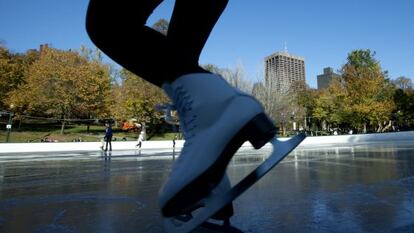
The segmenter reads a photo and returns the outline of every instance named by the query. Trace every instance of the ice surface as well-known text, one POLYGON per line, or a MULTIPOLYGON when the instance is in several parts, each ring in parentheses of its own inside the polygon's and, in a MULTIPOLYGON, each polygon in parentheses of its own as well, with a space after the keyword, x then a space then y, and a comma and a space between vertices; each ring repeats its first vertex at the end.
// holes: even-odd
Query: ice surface
MULTIPOLYGON (((387 142, 355 146, 303 147, 296 149, 283 161, 261 180, 234 202, 235 214, 231 223, 246 232, 388 232, 414 232, 414 142, 387 142)), ((126 232, 163 232, 157 199, 158 191, 170 171, 173 160, 172 151, 142 151, 113 151, 110 158, 101 152, 30 153, 1 155, 0 160, 0 232, 126 232)), ((270 148, 258 151, 252 150, 241 150, 233 159, 227 171, 233 183, 249 172, 263 160, 270 148)))

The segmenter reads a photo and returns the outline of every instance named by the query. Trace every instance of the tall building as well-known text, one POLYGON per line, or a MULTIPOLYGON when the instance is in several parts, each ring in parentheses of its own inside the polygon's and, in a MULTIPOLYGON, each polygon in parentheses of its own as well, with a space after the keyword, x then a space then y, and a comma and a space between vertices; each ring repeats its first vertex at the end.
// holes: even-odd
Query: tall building
POLYGON ((305 69, 304 58, 292 55, 288 53, 286 49, 284 51, 275 53, 265 58, 265 75, 266 85, 270 85, 277 91, 281 93, 287 93, 291 88, 292 84, 298 81, 301 81, 305 82, 305 69))
POLYGON ((322 89, 326 88, 330 85, 331 81, 335 78, 341 78, 341 76, 340 75, 333 72, 333 68, 329 67, 325 67, 323 71, 323 74, 317 76, 317 85, 319 90, 322 89))

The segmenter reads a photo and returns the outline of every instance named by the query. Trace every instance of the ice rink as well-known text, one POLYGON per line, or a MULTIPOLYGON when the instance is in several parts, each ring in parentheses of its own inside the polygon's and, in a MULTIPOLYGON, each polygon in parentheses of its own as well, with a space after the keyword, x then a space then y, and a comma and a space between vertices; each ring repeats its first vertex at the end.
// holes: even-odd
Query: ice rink
MULTIPOLYGON (((414 141, 360 144, 353 146, 342 146, 332 145, 299 147, 262 179, 234 202, 235 214, 231 220, 232 224, 244 232, 289 232, 293 233, 320 232, 396 232, 414 232, 414 141)), ((28 153, 0 155, 0 232, 90 233, 99 232, 112 233, 162 232, 162 224, 157 201, 158 191, 169 172, 173 161, 172 151, 141 150, 113 151, 110 157, 99 151, 91 152, 28 153)), ((257 151, 251 149, 240 151, 233 159, 228 170, 232 183, 236 182, 258 165, 270 152, 270 147, 257 151)))

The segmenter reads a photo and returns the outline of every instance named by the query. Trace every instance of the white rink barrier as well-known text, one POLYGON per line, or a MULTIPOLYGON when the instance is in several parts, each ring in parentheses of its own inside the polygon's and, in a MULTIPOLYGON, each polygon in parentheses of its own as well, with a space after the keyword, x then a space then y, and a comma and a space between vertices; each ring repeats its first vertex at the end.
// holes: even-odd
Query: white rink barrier
MULTIPOLYGON (((0 143, 0 153, 16 153, 39 152, 52 152, 75 151, 101 151, 102 142, 40 142, 38 143, 0 143)), ((142 150, 147 149, 170 150, 172 151, 173 147, 173 141, 143 141, 141 147, 142 150)), ((131 150, 138 149, 137 145, 137 141, 112 141, 112 150, 131 150)), ((177 152, 183 145, 184 141, 177 140, 175 145, 177 152)))
MULTIPOLYGON (((327 136, 323 136, 307 137, 300 145, 301 147, 306 146, 322 146, 330 144, 360 144, 380 142, 395 141, 414 141, 414 131, 407 132, 388 133, 372 134, 361 134, 349 135, 327 136)), ((102 144, 101 142, 57 142, 55 143, 0 143, 0 153, 17 153, 40 152, 78 151, 99 151, 102 144)), ((144 141, 143 140, 141 150, 150 149, 155 149, 165 151, 173 151, 173 141, 144 141)), ((112 150, 131 150, 138 149, 135 147, 137 141, 116 141, 112 143, 112 150)), ((184 143, 184 140, 176 140, 175 148, 176 152, 180 151, 184 143)), ((251 144, 247 142, 242 146, 247 149, 251 148, 251 144)), ((289 138, 281 138, 281 140, 286 140, 289 138)))
POLYGON ((379 133, 369 134, 342 135, 332 136, 327 136, 307 137, 299 146, 314 146, 332 144, 357 144, 376 143, 381 142, 404 141, 414 141, 414 131, 407 131, 405 132, 379 133))

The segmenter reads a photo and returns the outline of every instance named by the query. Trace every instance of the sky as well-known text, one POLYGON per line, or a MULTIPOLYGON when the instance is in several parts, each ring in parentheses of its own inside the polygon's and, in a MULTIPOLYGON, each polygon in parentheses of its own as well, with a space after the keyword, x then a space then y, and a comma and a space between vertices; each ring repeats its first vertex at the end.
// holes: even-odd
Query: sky
MULTIPOLYGON (((200 64, 213 64, 223 68, 233 68, 239 65, 243 66, 248 79, 255 81, 262 77, 264 72, 264 57, 283 50, 286 44, 289 53, 305 58, 306 82, 312 87, 317 88, 316 75, 323 73, 323 68, 328 66, 337 71, 346 62, 347 54, 356 49, 369 49, 376 52, 375 58, 380 61, 382 68, 388 70, 390 79, 405 76, 414 79, 414 1, 410 0, 297 0, 293 1, 265 0, 229 0, 227 7, 210 36, 200 58, 200 64)), ((13 52, 24 52, 29 49, 38 48, 40 44, 48 43, 53 47, 60 49, 79 49, 82 44, 93 49, 93 44, 88 37, 85 30, 85 16, 88 0, 0 0, 0 41, 13 52)), ((174 4, 174 0, 165 0, 154 12, 146 24, 151 25, 161 18, 169 20, 174 4)), ((106 57, 105 61, 114 63, 106 57)))

